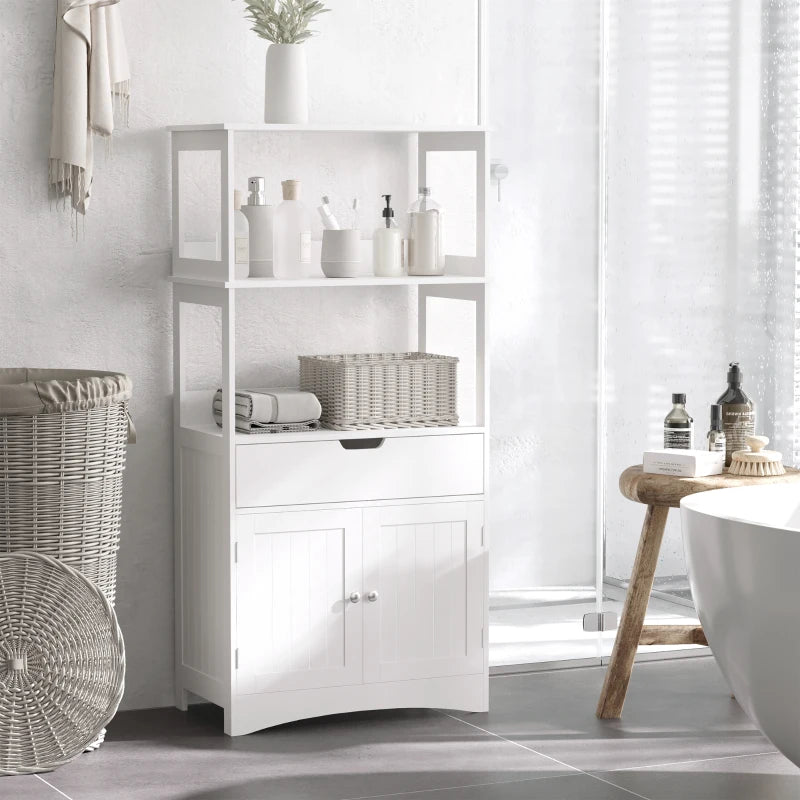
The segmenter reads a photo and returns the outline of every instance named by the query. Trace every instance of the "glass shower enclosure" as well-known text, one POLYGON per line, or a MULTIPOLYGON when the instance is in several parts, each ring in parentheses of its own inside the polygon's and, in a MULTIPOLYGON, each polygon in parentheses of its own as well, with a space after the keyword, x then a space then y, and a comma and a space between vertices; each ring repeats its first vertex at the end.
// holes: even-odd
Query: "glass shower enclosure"
MULTIPOLYGON (((662 446, 662 426, 673 392, 685 392, 699 447, 708 429, 709 407, 725 389, 728 361, 741 362, 745 389, 757 405, 757 430, 769 436, 788 464, 794 461, 798 67, 800 10, 789 0, 601 0, 595 4, 506 1, 490 5, 488 51, 502 43, 503 60, 490 59, 490 104, 495 149, 513 169, 492 223, 495 263, 508 264, 510 289, 494 288, 494 391, 525 387, 524 405, 494 401, 493 548, 490 657, 496 672, 548 665, 553 662, 602 663, 610 653, 615 631, 583 631, 584 614, 621 611, 645 509, 621 497, 617 478, 627 466, 641 462, 642 450, 662 446), (530 308, 526 326, 506 310, 510 302, 530 308)), ((695 622, 676 511, 669 514, 647 622, 695 622)))

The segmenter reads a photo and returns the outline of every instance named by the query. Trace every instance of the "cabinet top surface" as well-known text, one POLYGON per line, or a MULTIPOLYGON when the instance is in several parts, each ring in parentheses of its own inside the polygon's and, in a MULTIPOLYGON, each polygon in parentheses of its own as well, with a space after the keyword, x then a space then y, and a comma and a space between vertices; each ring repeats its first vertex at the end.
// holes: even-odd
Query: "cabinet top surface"
POLYGON ((297 132, 342 133, 346 132, 363 133, 473 133, 484 132, 488 130, 486 126, 470 125, 437 126, 413 125, 357 125, 346 123, 269 124, 263 123, 229 122, 215 122, 211 123, 183 124, 166 126, 169 132, 213 131, 224 130, 247 132, 297 132))

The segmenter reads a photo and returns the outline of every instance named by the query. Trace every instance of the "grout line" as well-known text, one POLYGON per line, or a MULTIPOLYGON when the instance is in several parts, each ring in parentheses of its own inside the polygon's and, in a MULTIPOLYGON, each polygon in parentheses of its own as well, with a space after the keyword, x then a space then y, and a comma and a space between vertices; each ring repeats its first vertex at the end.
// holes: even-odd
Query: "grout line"
POLYGON ((604 773, 610 773, 620 771, 632 771, 650 769, 659 767, 683 765, 738 758, 744 758, 762 756, 766 755, 779 754, 779 750, 773 750, 764 752, 737 754, 698 759, 650 764, 641 766, 629 767, 621 767, 610 770, 600 770, 604 773))
POLYGON ((34 774, 34 778, 35 777, 58 793, 60 795, 68 800, 74 800, 70 796, 66 794, 38 774, 34 774))
POLYGON ((494 732, 484 729, 477 725, 445 712, 439 711, 444 715, 471 727, 486 734, 552 761, 580 774, 607 784, 623 791, 642 800, 650 800, 650 799, 631 790, 617 785, 608 780, 597 776, 539 751, 519 742, 514 741, 494 732))

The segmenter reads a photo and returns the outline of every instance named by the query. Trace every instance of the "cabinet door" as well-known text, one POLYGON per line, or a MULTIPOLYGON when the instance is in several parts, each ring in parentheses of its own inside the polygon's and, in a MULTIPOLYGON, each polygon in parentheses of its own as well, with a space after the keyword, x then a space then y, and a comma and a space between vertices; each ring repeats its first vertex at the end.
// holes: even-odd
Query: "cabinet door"
POLYGON ((482 542, 483 503, 471 502, 373 508, 364 510, 364 678, 366 682, 401 680, 478 673, 484 670, 482 630, 484 624, 485 566, 482 542))
POLYGON ((362 603, 349 600, 352 592, 361 592, 362 518, 360 510, 335 510, 246 515, 238 516, 237 607, 237 643, 238 649, 237 692, 252 693, 356 684, 362 682, 362 603))

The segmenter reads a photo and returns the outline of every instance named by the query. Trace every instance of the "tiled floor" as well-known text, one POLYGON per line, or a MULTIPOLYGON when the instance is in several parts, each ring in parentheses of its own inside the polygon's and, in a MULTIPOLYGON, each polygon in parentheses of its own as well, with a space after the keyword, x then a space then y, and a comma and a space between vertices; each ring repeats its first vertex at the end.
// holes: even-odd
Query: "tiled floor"
POLYGON ((107 741, 100 750, 47 775, 0 779, 0 797, 12 800, 167 800, 339 800, 390 796, 399 800, 704 800, 799 800, 800 771, 773 749, 738 708, 711 657, 652 663, 636 666, 623 721, 599 722, 593 714, 604 671, 598 667, 491 679, 491 712, 484 714, 414 710, 366 713, 306 721, 235 739, 224 738, 216 709, 198 707, 187 714, 168 709, 120 714, 110 727, 107 741))

